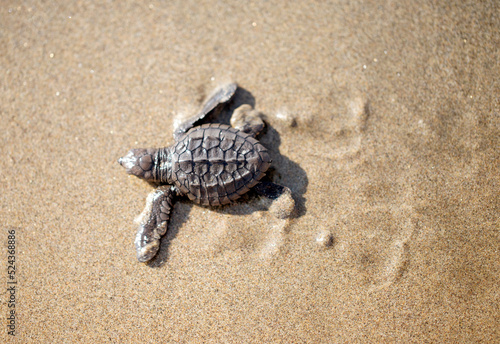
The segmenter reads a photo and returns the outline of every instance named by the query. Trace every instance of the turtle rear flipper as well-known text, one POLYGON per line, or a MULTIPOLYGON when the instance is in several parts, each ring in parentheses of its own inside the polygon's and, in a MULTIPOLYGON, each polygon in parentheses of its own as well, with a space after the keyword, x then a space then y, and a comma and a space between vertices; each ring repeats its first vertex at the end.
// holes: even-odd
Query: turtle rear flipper
POLYGON ((229 83, 218 88, 212 93, 204 103, 202 107, 201 111, 194 116, 188 119, 179 126, 174 132, 174 138, 177 142, 182 135, 186 133, 189 129, 193 127, 196 122, 204 118, 208 114, 213 111, 220 112, 227 102, 231 100, 235 93, 237 88, 237 83, 229 83))
POLYGON ((161 237, 166 233, 171 211, 173 207, 174 200, 176 193, 174 187, 167 185, 163 185, 151 192, 148 196, 146 202, 146 207, 135 221, 140 225, 135 239, 135 245, 137 253, 137 257, 140 262, 146 262, 152 259, 156 254, 159 248, 161 237))
POLYGON ((295 209, 295 202, 292 196, 292 192, 288 187, 277 184, 271 182, 261 181, 253 188, 258 194, 267 197, 273 201, 271 206, 269 210, 278 218, 285 219, 293 217, 295 209))
POLYGON ((248 104, 243 104, 233 111, 230 122, 232 127, 249 134, 253 137, 256 137, 261 131, 264 127, 264 123, 262 119, 262 114, 256 110, 252 108, 252 106, 248 104))

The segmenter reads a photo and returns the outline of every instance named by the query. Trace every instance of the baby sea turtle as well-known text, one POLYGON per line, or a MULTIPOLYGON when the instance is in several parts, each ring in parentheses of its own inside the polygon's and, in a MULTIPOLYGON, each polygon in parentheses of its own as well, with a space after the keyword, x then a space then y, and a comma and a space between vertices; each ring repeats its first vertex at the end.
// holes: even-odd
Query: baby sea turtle
POLYGON ((175 144, 165 148, 132 149, 118 161, 129 173, 150 182, 160 184, 147 198, 145 209, 137 220, 139 227, 135 240, 138 261, 146 263, 156 255, 160 245, 160 239, 166 232, 168 223, 175 199, 180 196, 186 196, 195 203, 206 206, 217 206, 231 203, 253 188, 259 193, 275 200, 281 195, 287 194, 293 209, 293 201, 290 190, 286 187, 272 183, 260 181, 271 164, 271 159, 266 148, 254 138, 265 125, 258 113, 248 104, 240 106, 232 113, 231 126, 223 124, 208 124, 192 127, 195 123, 214 111, 219 112, 232 98, 237 88, 235 82, 219 88, 207 99, 200 112, 183 123, 174 132, 175 144))

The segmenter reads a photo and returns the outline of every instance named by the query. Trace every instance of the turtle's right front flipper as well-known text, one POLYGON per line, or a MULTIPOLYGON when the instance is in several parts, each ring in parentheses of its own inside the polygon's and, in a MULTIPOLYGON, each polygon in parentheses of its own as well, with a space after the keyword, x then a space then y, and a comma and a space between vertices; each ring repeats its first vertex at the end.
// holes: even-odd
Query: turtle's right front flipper
POLYGON ((174 138, 177 142, 181 136, 194 126, 196 122, 202 119, 209 113, 215 110, 221 110, 224 105, 232 98, 236 91, 237 87, 237 83, 230 83, 222 86, 216 89, 207 99, 204 103, 202 107, 201 111, 194 116, 188 119, 179 126, 174 132, 174 138))
POLYGON ((137 257, 140 262, 146 262, 152 259, 156 254, 160 245, 160 239, 166 232, 168 223, 175 198, 176 193, 174 187, 167 185, 163 185, 151 192, 148 196, 146 202, 146 206, 142 213, 137 217, 136 222, 140 225, 135 240, 135 245, 137 253, 137 257))

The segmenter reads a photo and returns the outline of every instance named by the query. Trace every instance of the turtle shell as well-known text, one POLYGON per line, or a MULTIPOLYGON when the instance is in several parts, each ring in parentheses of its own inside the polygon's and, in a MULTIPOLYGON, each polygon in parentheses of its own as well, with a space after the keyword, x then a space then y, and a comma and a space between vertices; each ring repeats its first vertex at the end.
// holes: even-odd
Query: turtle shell
POLYGON ((241 196, 258 183, 270 165, 271 161, 266 148, 250 135, 224 124, 207 124, 190 129, 176 144, 171 147, 172 178, 178 189, 196 203, 203 205, 220 205, 227 204, 241 196))

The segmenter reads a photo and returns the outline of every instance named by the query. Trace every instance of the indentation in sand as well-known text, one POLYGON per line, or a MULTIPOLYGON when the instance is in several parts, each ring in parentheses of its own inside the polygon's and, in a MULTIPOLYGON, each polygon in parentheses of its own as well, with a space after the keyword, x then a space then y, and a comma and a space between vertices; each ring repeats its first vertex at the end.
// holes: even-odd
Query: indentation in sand
POLYGON ((404 203, 396 207, 387 204, 378 206, 369 207, 357 215, 357 219, 345 227, 344 238, 340 240, 339 244, 336 250, 337 258, 348 271, 355 272, 360 284, 366 286, 369 291, 376 291, 387 287, 399 280, 404 274, 409 263, 409 247, 415 228, 415 215, 412 208, 404 203))
POLYGON ((317 144, 314 156, 335 160, 340 158, 351 157, 359 152, 362 148, 362 141, 364 133, 368 126, 370 115, 370 104, 368 95, 361 91, 345 86, 343 90, 332 90, 327 96, 328 102, 335 104, 327 114, 318 115, 315 110, 318 106, 313 104, 307 109, 298 110, 296 118, 296 125, 298 130, 304 131, 304 134, 312 136, 311 140, 317 144), (341 96, 349 94, 349 97, 345 98, 341 96))
POLYGON ((192 207, 189 219, 183 229, 171 244, 178 246, 179 250, 189 249, 192 255, 207 255, 213 257, 222 256, 235 258, 240 257, 247 261, 251 259, 266 260, 278 255, 284 245, 290 219, 279 219, 266 209, 271 201, 265 198, 251 202, 234 204, 225 209, 236 214, 225 214, 209 209, 198 207, 192 207), (202 228, 193 224, 189 225, 191 221, 204 224, 202 228), (187 228, 198 228, 191 233, 187 233, 187 228))

